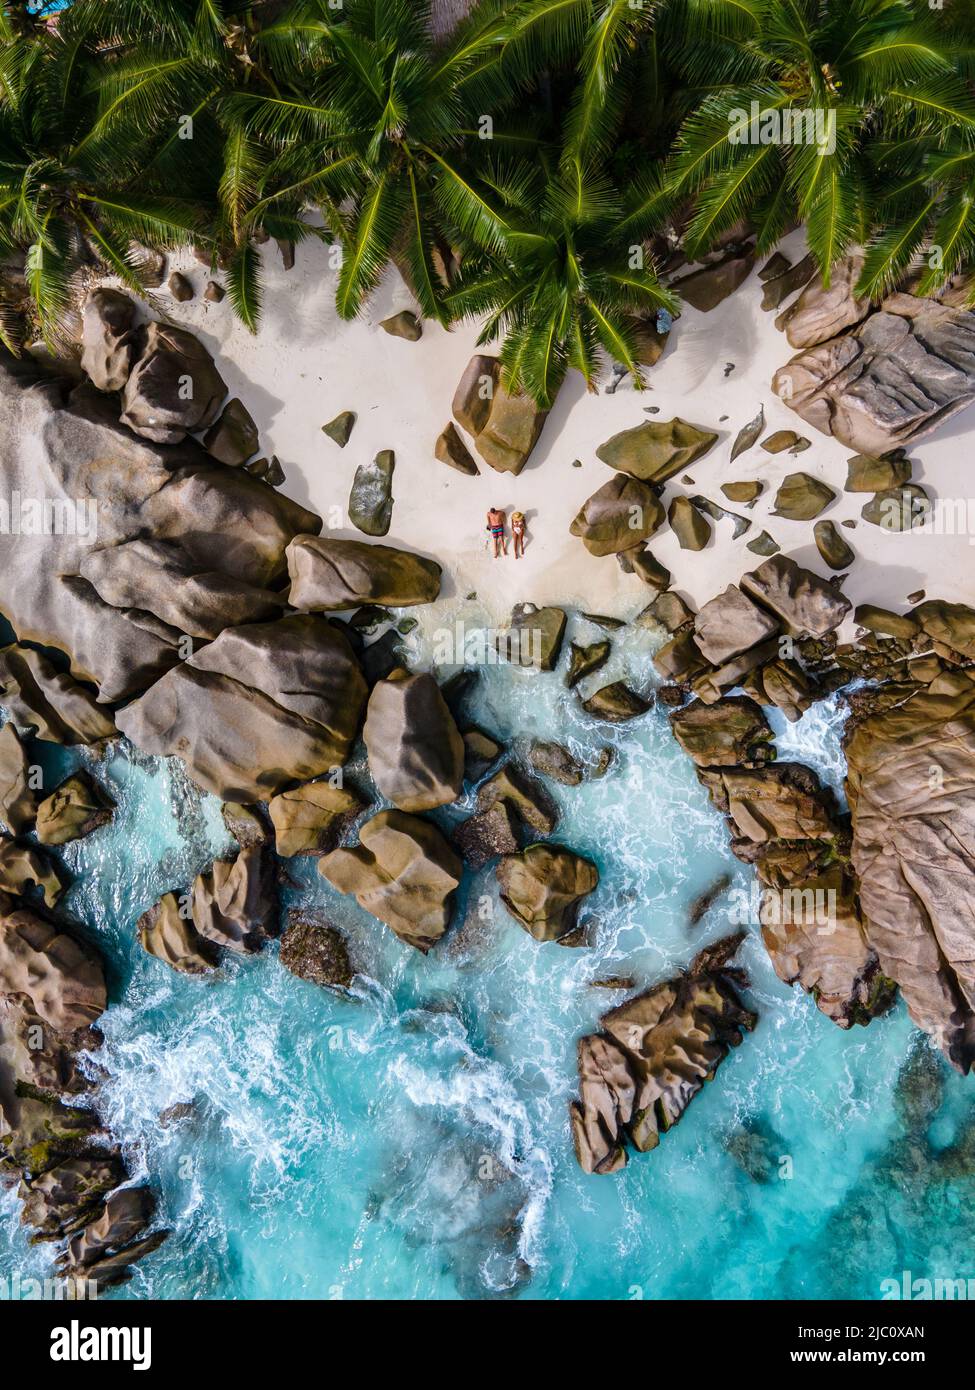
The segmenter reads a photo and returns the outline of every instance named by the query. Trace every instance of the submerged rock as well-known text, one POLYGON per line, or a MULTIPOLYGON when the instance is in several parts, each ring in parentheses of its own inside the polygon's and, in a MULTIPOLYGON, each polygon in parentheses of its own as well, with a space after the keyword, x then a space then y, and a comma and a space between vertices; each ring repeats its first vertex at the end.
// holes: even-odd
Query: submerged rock
POLYGON ((509 762, 483 784, 478 790, 477 803, 478 811, 485 811, 500 801, 506 803, 522 823, 538 834, 550 835, 558 824, 558 809, 541 783, 520 769, 516 763, 509 762))
POLYGON ((556 742, 533 742, 528 751, 528 760, 534 770, 540 774, 567 786, 579 786, 584 779, 584 768, 565 746, 556 742))
POLYGON ((608 661, 611 651, 611 641, 605 639, 582 647, 575 643, 570 643, 570 657, 565 682, 568 688, 573 688, 583 679, 601 669, 608 661))
POLYGON ((299 978, 325 988, 349 990, 355 976, 345 937, 338 929, 319 916, 300 910, 292 910, 288 916, 289 925, 281 940, 279 958, 282 965, 299 978))
POLYGON ((442 570, 436 562, 411 552, 391 547, 308 535, 296 537, 286 551, 291 584, 290 602, 297 608, 314 611, 348 611, 369 603, 406 607, 431 602, 439 595, 442 570))
POLYGON ((538 941, 555 940, 575 928, 579 903, 598 886, 599 875, 595 865, 563 846, 551 844, 534 844, 519 853, 507 856, 498 864, 496 872, 503 902, 518 922, 538 941))
POLYGON ((728 962, 742 940, 741 934, 699 954, 686 974, 658 985, 601 1017, 601 1032, 581 1038, 578 1045, 580 1100, 571 1102, 570 1113, 576 1158, 585 1172, 603 1175, 620 1170, 627 1163, 627 1142, 643 1153, 657 1147, 661 1135, 674 1125, 729 1052, 755 1024, 756 1016, 743 1007, 734 987, 743 982, 740 973, 729 969, 728 962))
POLYGON ((454 893, 459 884, 463 866, 438 829, 430 822, 396 810, 382 812, 361 826, 359 847, 337 849, 319 862, 319 872, 342 893, 352 893, 361 907, 387 925, 403 942, 427 953, 446 932, 450 918, 454 893))

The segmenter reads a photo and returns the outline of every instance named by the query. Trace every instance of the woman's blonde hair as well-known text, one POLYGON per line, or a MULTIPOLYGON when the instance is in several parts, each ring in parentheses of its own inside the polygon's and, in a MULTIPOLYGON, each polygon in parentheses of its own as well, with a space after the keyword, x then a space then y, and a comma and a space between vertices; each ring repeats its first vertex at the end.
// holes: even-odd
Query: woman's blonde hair
POLYGON ((519 511, 512 513, 512 520, 524 520, 524 514, 519 511))

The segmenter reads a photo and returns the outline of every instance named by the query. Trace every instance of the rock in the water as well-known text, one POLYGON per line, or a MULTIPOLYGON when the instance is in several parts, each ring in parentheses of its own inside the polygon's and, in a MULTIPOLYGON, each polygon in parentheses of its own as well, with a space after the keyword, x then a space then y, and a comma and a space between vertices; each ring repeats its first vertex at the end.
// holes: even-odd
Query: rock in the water
POLYGON ((792 348, 808 348, 824 343, 863 320, 870 311, 870 299, 856 299, 854 289, 863 269, 863 256, 858 254, 844 258, 832 267, 830 285, 826 288, 819 277, 807 286, 790 313, 785 333, 792 348))
POLYGON ((401 811, 417 813, 455 802, 462 789, 464 774, 464 745, 453 718, 432 674, 411 675, 400 669, 375 685, 369 700, 363 734, 373 780, 381 794, 401 811))
POLYGON ((104 1011, 108 1000, 102 964, 88 948, 53 923, 43 920, 28 909, 15 908, 7 898, 0 906, 0 994, 17 997, 29 1005, 30 1012, 58 1033, 71 1034, 95 1022, 104 1011))
POLYGON ((148 953, 181 973, 196 975, 208 973, 216 966, 218 953, 215 944, 200 936, 188 911, 184 917, 179 899, 174 893, 166 893, 162 899, 139 918, 137 932, 140 943, 148 953))
POLYGON ((105 1150, 94 1151, 65 1157, 53 1167, 22 1182, 19 1194, 24 1200, 22 1220, 33 1228, 44 1238, 52 1239, 66 1235, 89 1220, 102 1200, 128 1177, 120 1155, 105 1150))
POLYGON ((901 457, 877 458, 859 454, 849 459, 845 491, 855 493, 880 493, 890 491, 910 482, 913 470, 911 460, 901 457))
POLYGON ((226 393, 226 386, 206 348, 188 331, 152 322, 147 327, 145 345, 126 382, 123 392, 122 422, 139 435, 156 443, 180 443, 187 434, 208 428, 214 421, 226 393))
POLYGON ((542 671, 552 671, 556 666, 561 650, 567 619, 564 609, 551 606, 539 608, 531 603, 517 605, 513 611, 508 628, 497 637, 497 650, 502 659, 517 665, 534 667, 542 671))
POLYGON ((667 481, 705 455, 718 440, 717 434, 684 421, 678 417, 668 422, 649 421, 614 436, 596 450, 597 457, 616 471, 648 483, 660 484, 667 481))
POLYGON ((234 398, 227 403, 219 418, 204 436, 204 446, 211 455, 227 466, 236 467, 243 464, 256 453, 259 446, 259 433, 253 418, 240 400, 234 398))
POLYGON ((755 1015, 744 1009, 734 987, 742 983, 741 973, 728 968, 728 960, 741 942, 740 936, 702 952, 692 964, 689 973, 662 983, 611 1011, 600 1020, 602 1032, 581 1038, 577 1047, 581 1097, 569 1106, 576 1156, 584 1172, 604 1175, 617 1171, 627 1163, 627 1141, 642 1153, 654 1149, 728 1054, 756 1024, 755 1015))
POLYGON ((832 584, 800 566, 788 557, 776 554, 756 570, 742 575, 741 588, 751 598, 775 614, 791 634, 799 636, 823 637, 841 624, 853 606, 832 584))
POLYGON ((563 745, 556 742, 533 742, 528 751, 528 761, 536 772, 568 786, 579 786, 584 778, 584 768, 570 751, 563 745))
POLYGON ((594 717, 614 723, 625 722, 646 714, 652 706, 652 702, 641 696, 621 680, 603 687, 583 702, 583 708, 594 717))
POLYGON ((422 324, 414 312, 406 310, 398 313, 380 323, 380 327, 388 334, 412 342, 418 341, 422 336, 422 324))
POLYGON ((644 626, 646 615, 655 623, 663 627, 673 635, 695 619, 694 611, 681 596, 673 592, 666 592, 658 595, 638 617, 637 622, 644 626))
POLYGON ((779 631, 779 624, 777 620, 746 597, 736 585, 729 585, 723 594, 717 596, 702 607, 695 618, 695 641, 709 664, 719 666, 759 643, 765 641, 779 631))
POLYGON ((31 888, 41 891, 46 906, 54 907, 65 889, 66 884, 57 862, 35 846, 18 843, 6 837, 0 837, 0 891, 25 898, 31 888))
POLYGON ((762 710, 754 700, 744 696, 731 696, 713 704, 705 704, 698 699, 670 715, 671 726, 675 737, 683 750, 701 767, 728 766, 759 767, 772 760, 775 753, 772 730, 762 710))
POLYGON ((296 608, 313 611, 348 611, 369 603, 406 607, 431 602, 439 596, 442 569, 436 562, 408 551, 386 546, 312 536, 299 536, 288 546, 287 559, 291 582, 290 601, 296 608))
POLYGON ((855 559, 855 553, 840 535, 832 521, 820 519, 814 527, 814 538, 819 552, 825 563, 832 569, 838 571, 848 569, 855 559))
POLYGON ((565 680, 567 686, 572 689, 583 679, 601 669, 608 661, 611 651, 611 643, 607 638, 584 647, 574 643, 570 644, 570 658, 565 680))
POLYGON ((696 551, 704 549, 711 537, 711 525, 698 509, 694 507, 688 498, 679 495, 673 498, 668 513, 668 519, 682 549, 696 551))
POLYGON ((435 447, 435 456, 437 460, 468 476, 478 476, 480 471, 453 422, 449 422, 438 438, 435 447))
POLYGON ((570 526, 570 533, 582 539, 588 551, 597 557, 633 549, 652 536, 663 522, 664 510, 655 493, 646 484, 619 472, 587 500, 570 526))
POLYGON ((465 752, 465 781, 475 782, 480 780, 502 752, 502 746, 498 741, 477 727, 463 729, 462 736, 465 752))
POLYGON ((276 852, 284 859, 300 855, 323 856, 337 847, 344 834, 366 805, 360 796, 349 788, 325 780, 305 784, 297 788, 280 793, 269 801, 268 810, 274 830, 276 852))
POLYGON ((395 466, 395 453, 391 450, 382 450, 371 464, 360 464, 356 470, 349 499, 349 519, 354 526, 365 534, 373 536, 383 536, 387 534, 391 524, 393 504, 392 483, 395 466))
POLYGON ((250 807, 238 802, 224 802, 221 808, 221 815, 226 829, 242 848, 268 844, 272 841, 273 831, 268 814, 268 808, 262 803, 254 803, 250 807))
POLYGON ((469 867, 475 871, 499 856, 516 853, 519 847, 517 818, 513 807, 507 800, 499 799, 483 811, 479 811, 459 824, 453 831, 453 840, 469 867))
POLYGON ((673 282, 671 287, 685 302, 701 312, 709 312, 718 306, 747 279, 755 264, 755 248, 752 244, 741 251, 731 251, 719 259, 673 282))
POLYGON ((553 941, 575 928, 578 908, 581 900, 595 889, 599 881, 599 874, 593 863, 562 846, 548 843, 532 845, 519 853, 507 856, 498 864, 496 872, 503 902, 518 922, 538 941, 553 941))
POLYGON ((345 448, 349 441, 357 419, 356 413, 352 411, 343 411, 330 422, 322 426, 323 432, 341 448, 345 448))
POLYGON ((550 835, 558 823, 558 810, 546 791, 538 781, 519 769, 517 764, 509 762, 479 788, 477 799, 478 811, 484 811, 500 801, 505 802, 525 825, 538 834, 550 835))
POLYGON ((260 950, 267 938, 276 935, 278 908, 268 853, 262 845, 241 850, 234 860, 216 859, 209 869, 198 875, 192 886, 192 915, 195 928, 207 941, 239 953, 250 953, 260 950))
POLYGON ((795 472, 785 477, 776 494, 774 515, 792 520, 803 521, 815 519, 834 499, 836 494, 828 485, 803 472, 795 472))
POLYGON ((799 353, 774 375, 773 388, 806 422, 862 453, 876 458, 922 437, 975 399, 975 313, 904 294, 893 294, 857 328, 799 353))
POLYGON ((38 840, 45 845, 60 845, 88 835, 110 821, 116 804, 111 796, 86 771, 81 770, 64 781, 38 806, 36 828, 38 840))
POLYGON ((121 391, 129 376, 135 352, 135 302, 128 296, 111 288, 96 288, 87 296, 82 319, 82 349, 81 366, 97 389, 108 392, 121 391))
POLYGON ((403 942, 427 953, 445 933, 450 919, 453 897, 461 878, 462 864, 436 826, 428 821, 396 810, 381 812, 361 826, 359 847, 337 849, 320 861, 319 872, 342 893, 353 893, 361 907, 387 925, 403 942))
POLYGON ((15 644, 0 650, 0 697, 14 725, 21 730, 35 730, 41 739, 68 746, 89 745, 111 737, 117 733, 114 721, 106 710, 98 705, 90 691, 64 672, 58 672, 44 655, 36 649, 15 644))
POLYGON ((297 977, 325 988, 349 990, 355 976, 345 937, 337 928, 318 916, 301 910, 291 910, 288 915, 288 927, 281 940, 279 957, 281 964, 297 977))
POLYGON ((265 800, 285 786, 317 777, 346 762, 367 695, 365 680, 346 637, 335 623, 310 614, 296 614, 272 623, 231 628, 171 671, 139 699, 126 706, 117 716, 118 727, 140 747, 155 754, 182 756, 194 781, 222 799, 247 803, 265 800))
POLYGON ((821 787, 814 773, 800 764, 775 763, 756 769, 725 767, 699 770, 699 778, 709 792, 716 807, 726 815, 734 839, 761 846, 777 840, 834 842, 839 832, 832 795, 821 787))

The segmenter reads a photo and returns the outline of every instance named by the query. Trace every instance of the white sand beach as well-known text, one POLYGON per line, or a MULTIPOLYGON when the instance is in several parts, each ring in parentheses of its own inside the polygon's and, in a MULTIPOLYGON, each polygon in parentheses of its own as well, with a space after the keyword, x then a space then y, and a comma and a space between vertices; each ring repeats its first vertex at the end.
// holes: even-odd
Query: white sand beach
MULTIPOLYGON (((793 352, 761 305, 761 284, 755 271, 741 288, 707 315, 686 306, 659 364, 647 372, 648 389, 639 394, 626 379, 614 394, 587 394, 579 375, 571 372, 522 475, 497 474, 479 459, 480 477, 470 478, 434 460, 434 442, 451 416, 452 392, 476 346, 477 329, 468 323, 447 331, 428 321, 417 344, 391 337, 378 326, 383 318, 415 304, 397 272, 391 270, 361 319, 348 324, 337 319, 328 249, 313 240, 298 247, 296 266, 286 273, 274 244, 264 247, 268 283, 261 329, 254 337, 234 318, 229 302, 205 303, 206 268, 184 253, 170 263, 190 277, 198 296, 182 305, 160 290, 158 304, 198 334, 215 356, 232 394, 239 394, 260 427, 263 453, 277 455, 287 476, 282 491, 321 514, 333 535, 356 538, 345 512, 355 468, 384 448, 396 451, 395 507, 387 541, 433 556, 444 565, 444 600, 476 592, 480 607, 501 621, 515 602, 564 603, 621 617, 634 616, 648 600, 640 578, 623 574, 614 557, 593 558, 568 529, 582 502, 610 477, 594 450, 610 436, 650 418, 678 417, 721 432, 719 444, 690 470, 693 486, 678 476, 666 486, 665 506, 676 493, 701 494, 750 518, 751 531, 733 541, 731 521, 719 522, 705 551, 683 552, 666 523, 651 541, 652 553, 673 572, 675 590, 699 605, 762 561, 745 544, 766 528, 787 554, 821 573, 828 573, 815 548, 811 524, 769 516, 783 475, 801 470, 826 481, 838 494, 823 516, 836 522, 855 519, 857 528, 840 532, 858 555, 843 589, 854 603, 871 602, 901 610, 914 590, 953 601, 966 598, 973 555, 969 535, 893 534, 859 519, 867 496, 842 492, 850 450, 804 425, 771 391, 771 375, 793 352), (762 404, 768 432, 788 428, 812 438, 812 447, 797 457, 767 454, 757 445, 730 464, 734 436, 762 404), (530 537, 524 560, 491 558, 484 515, 491 504, 526 513, 530 537), (766 481, 765 491, 751 511, 728 504, 719 487, 725 481, 756 478, 766 481), (321 426, 346 409, 357 412, 357 425, 345 451, 323 434, 321 426)), ((914 476, 936 498, 966 499, 972 493, 966 481, 975 423, 963 412, 913 450, 914 476)), ((803 234, 797 231, 781 247, 793 261, 804 254, 803 234)))

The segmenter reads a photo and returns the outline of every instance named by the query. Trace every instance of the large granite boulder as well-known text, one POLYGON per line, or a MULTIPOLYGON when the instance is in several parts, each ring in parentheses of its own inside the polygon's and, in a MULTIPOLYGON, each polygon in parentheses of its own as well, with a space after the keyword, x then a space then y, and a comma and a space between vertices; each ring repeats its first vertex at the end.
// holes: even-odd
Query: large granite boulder
POLYGON ((855 297, 854 290, 863 270, 864 258, 860 253, 843 258, 832 267, 829 287, 825 287, 818 276, 805 288, 789 311, 786 326, 786 336, 791 346, 796 349, 812 347, 825 342, 861 322, 870 311, 870 300, 855 297))
POLYGON ((105 1009, 107 998, 103 967, 95 954, 53 923, 42 919, 30 910, 15 908, 9 898, 0 902, 0 995, 10 997, 29 1009, 32 1014, 59 1033, 70 1034, 95 1022, 105 1009))
POLYGON ((212 356, 194 335, 182 329, 155 322, 148 325, 143 349, 124 385, 122 422, 135 433, 157 443, 180 443, 189 433, 206 429, 214 422, 226 394, 226 386, 215 365, 212 356))
POLYGON ((110 288, 96 288, 87 297, 82 316, 82 347, 81 366, 97 389, 107 392, 121 391, 125 385, 132 367, 135 349, 135 303, 129 296, 110 288))
POLYGON ((686 974, 655 986, 602 1016, 601 1031, 578 1040, 580 1098, 569 1106, 576 1157, 586 1173, 609 1175, 627 1164, 627 1142, 643 1153, 657 1147, 661 1135, 672 1127, 728 1054, 755 1025, 756 1016, 742 1006, 735 987, 748 982, 727 964, 743 938, 739 935, 700 953, 686 974))
POLYGON ((739 251, 734 249, 710 263, 706 264, 671 283, 671 288, 685 303, 702 312, 709 312, 718 306, 747 279, 755 264, 755 248, 752 244, 739 251))
POLYGON ((566 610, 553 606, 539 607, 531 603, 521 603, 514 608, 508 628, 497 636, 497 651, 503 659, 516 665, 531 666, 542 671, 552 671, 557 664, 561 651, 567 620, 566 610))
POLYGON ((25 899, 32 889, 39 890, 47 907, 54 907, 66 888, 65 877, 55 859, 40 848, 0 836, 0 891, 25 899))
POLYGON ((699 770, 699 779, 708 790, 716 807, 726 815, 734 838, 755 845, 763 845, 775 840, 835 842, 839 832, 832 795, 821 787, 815 774, 801 764, 775 763, 761 768, 721 767, 699 770))
POLYGON ((53 1239, 70 1233, 80 1220, 83 1224, 103 1199, 127 1178, 124 1164, 118 1154, 104 1150, 96 1150, 89 1154, 79 1154, 65 1158, 54 1167, 22 1182, 18 1194, 23 1202, 22 1220, 46 1239, 53 1239))
POLYGON ((975 313, 898 292, 884 301, 880 308, 854 330, 800 352, 774 375, 773 389, 803 420, 861 453, 875 457, 918 440, 975 400, 975 313))
POLYGON ((464 743, 434 676, 427 674, 411 675, 399 668, 375 685, 369 699, 363 733, 372 777, 380 793, 401 811, 418 813, 451 803, 461 794, 464 778, 464 743))
POLYGON ((575 928, 578 908, 581 900, 595 889, 599 881, 598 870, 592 862, 559 845, 539 842, 502 859, 496 869, 502 900, 516 920, 538 941, 555 941, 575 928))
POLYGON ((571 534, 581 538, 588 551, 597 557, 634 549, 652 536, 663 522, 664 510, 658 498, 649 486, 624 474, 617 474, 586 501, 569 528, 571 534))
POLYGON ((10 496, 47 499, 42 516, 18 515, 19 529, 5 539, 4 612, 21 641, 61 649, 70 659, 72 675, 98 686, 102 702, 119 701, 145 688, 181 658, 181 633, 155 613, 153 604, 166 596, 166 588, 147 570, 144 588, 133 588, 131 607, 116 607, 104 600, 80 571, 87 558, 130 542, 153 538, 177 545, 195 569, 222 572, 230 581, 262 588, 283 576, 285 547, 295 535, 317 530, 321 520, 250 475, 215 463, 191 440, 167 448, 138 439, 118 423, 111 400, 85 384, 67 395, 64 382, 45 376, 35 366, 0 354, 0 447, 10 496))
POLYGON ((64 672, 57 671, 47 657, 34 648, 14 644, 0 649, 0 698, 15 726, 22 731, 33 730, 41 740, 69 746, 94 744, 115 735, 117 731, 111 715, 98 705, 92 692, 64 672))
POLYGON ((216 860, 209 869, 198 875, 192 886, 192 918, 196 930, 207 942, 240 953, 250 953, 260 950, 267 938, 276 935, 278 908, 269 856, 263 846, 241 850, 234 860, 216 860))
POLYGON ((39 842, 46 845, 60 845, 85 837, 109 822, 115 809, 114 799, 88 772, 83 769, 68 778, 37 806, 36 831, 39 842))
POLYGON ((783 555, 775 555, 766 560, 758 569, 742 576, 740 587, 747 596, 776 615, 789 633, 795 636, 824 637, 840 625, 852 609, 851 603, 835 586, 783 555))
POLYGON ((777 619, 751 601, 736 585, 729 585, 724 592, 702 606, 695 618, 695 641, 709 664, 719 666, 775 635, 780 630, 777 619))
POLYGON ((344 764, 356 734, 366 698, 366 684, 349 642, 336 624, 313 614, 298 614, 270 623, 230 628, 163 677, 147 693, 118 712, 118 727, 146 752, 182 757, 193 780, 223 800, 247 803, 267 799, 291 784, 310 780, 344 764))
POLYGON ((406 607, 431 602, 439 596, 442 569, 436 562, 411 552, 392 547, 309 535, 297 537, 287 548, 287 562, 291 581, 290 602, 296 608, 313 611, 349 611, 367 603, 406 607))
POLYGON ((482 784, 477 793, 477 807, 479 812, 485 812, 500 803, 505 804, 521 823, 537 834, 550 835, 558 823, 558 809, 543 785, 514 762, 508 762, 491 777, 482 784))
POLYGON ((216 944, 200 935, 189 913, 184 914, 180 901, 174 893, 167 893, 151 908, 140 917, 137 924, 138 939, 146 952, 181 973, 196 975, 208 973, 216 965, 218 954, 216 944))
POLYGON ((675 739, 699 767, 731 766, 762 766, 774 758, 773 732, 760 706, 747 696, 731 696, 710 705, 696 700, 669 715, 675 739))
POLYGON ((276 852, 281 857, 288 858, 300 855, 322 856, 337 847, 342 837, 366 804, 354 790, 325 779, 282 792, 271 799, 268 809, 273 826, 276 852))
POLYGON ((596 450, 597 457, 616 471, 648 483, 662 484, 704 456, 718 440, 718 434, 686 422, 678 417, 670 421, 648 421, 615 435, 596 450))
POLYGON ((495 471, 519 474, 536 445, 548 415, 527 394, 510 394, 501 383, 501 364, 499 359, 480 354, 471 359, 455 394, 452 410, 456 421, 472 435, 478 453, 495 471))
POLYGON ((437 827, 429 821, 395 810, 381 812, 361 826, 359 847, 337 849, 320 861, 319 872, 340 892, 354 894, 359 905, 390 928, 405 943, 427 953, 446 932, 450 918, 454 894, 461 880, 462 864, 437 827))
POLYGON ((975 1059, 975 874, 975 680, 960 669, 895 705, 854 721, 846 736, 847 789, 853 824, 852 858, 869 941, 878 954, 884 973, 898 983, 914 1022, 929 1034, 957 1069, 968 1073, 975 1059))
POLYGON ((26 750, 22 740, 13 724, 7 723, 0 730, 0 824, 15 836, 32 828, 36 818, 37 798, 32 784, 26 750))

